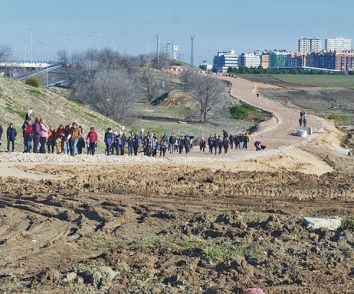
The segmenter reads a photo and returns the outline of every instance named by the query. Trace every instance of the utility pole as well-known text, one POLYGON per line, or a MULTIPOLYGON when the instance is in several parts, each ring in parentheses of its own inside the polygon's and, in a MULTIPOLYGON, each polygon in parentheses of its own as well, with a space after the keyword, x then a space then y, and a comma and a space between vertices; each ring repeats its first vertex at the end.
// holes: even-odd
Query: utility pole
POLYGON ((190 35, 191 43, 191 64, 193 67, 194 63, 194 43, 195 35, 190 35))
POLYGON ((29 29, 30 33, 30 61, 32 64, 33 58, 33 34, 32 29, 29 29))
POLYGON ((159 33, 157 33, 157 67, 159 68, 160 59, 159 54, 160 54, 159 49, 160 51, 160 46, 159 33))

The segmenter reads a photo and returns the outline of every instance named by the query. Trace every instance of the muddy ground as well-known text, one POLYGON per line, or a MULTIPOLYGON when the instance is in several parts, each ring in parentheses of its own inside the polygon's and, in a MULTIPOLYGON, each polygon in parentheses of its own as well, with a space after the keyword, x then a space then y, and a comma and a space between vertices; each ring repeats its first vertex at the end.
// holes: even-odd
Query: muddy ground
POLYGON ((10 177, 0 179, 0 293, 240 293, 248 287, 261 287, 268 293, 352 293, 354 273, 353 248, 354 175, 343 158, 328 157, 324 160, 334 168, 333 172, 318 176, 283 170, 275 172, 235 171, 176 165, 70 165, 60 166, 53 164, 31 166, 21 165, 19 169, 56 177, 39 181, 10 177), (342 217, 342 226, 336 231, 306 229, 302 223, 303 216, 342 217))

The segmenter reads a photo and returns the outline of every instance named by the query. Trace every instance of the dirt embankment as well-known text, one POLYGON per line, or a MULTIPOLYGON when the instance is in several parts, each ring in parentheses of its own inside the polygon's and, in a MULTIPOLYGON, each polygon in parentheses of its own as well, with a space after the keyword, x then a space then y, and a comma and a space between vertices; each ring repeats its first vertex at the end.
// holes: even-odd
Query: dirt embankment
POLYGON ((353 243, 351 227, 347 225, 334 232, 321 230, 309 231, 301 225, 301 215, 326 216, 337 215, 347 219, 353 211, 354 177, 338 173, 325 174, 321 176, 309 175, 293 172, 247 172, 213 171, 209 169, 177 166, 86 166, 69 166, 65 167, 45 165, 35 167, 36 171, 54 175, 59 179, 38 181, 12 178, 1 179, 0 208, 0 247, 1 291, 16 292, 37 291, 45 289, 51 292, 76 291, 111 293, 131 291, 149 293, 240 293, 243 288, 258 285, 270 293, 328 293, 334 292, 349 293, 353 265, 351 255, 353 243))

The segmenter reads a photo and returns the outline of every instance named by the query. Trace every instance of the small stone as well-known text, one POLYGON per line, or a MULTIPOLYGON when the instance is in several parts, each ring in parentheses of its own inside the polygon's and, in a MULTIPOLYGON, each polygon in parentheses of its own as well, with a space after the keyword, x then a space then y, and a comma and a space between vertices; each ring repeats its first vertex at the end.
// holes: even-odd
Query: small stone
POLYGON ((75 280, 77 276, 78 275, 74 272, 69 272, 71 273, 67 273, 65 278, 64 281, 65 282, 71 282, 75 280))

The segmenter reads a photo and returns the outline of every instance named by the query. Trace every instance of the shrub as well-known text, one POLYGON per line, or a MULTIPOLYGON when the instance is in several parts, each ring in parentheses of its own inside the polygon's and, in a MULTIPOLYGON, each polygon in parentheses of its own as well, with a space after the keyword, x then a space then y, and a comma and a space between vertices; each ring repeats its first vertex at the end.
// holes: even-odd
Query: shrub
POLYGON ((25 82, 25 84, 30 86, 38 88, 40 86, 40 82, 36 79, 32 78, 27 78, 25 82))
POLYGON ((243 104, 239 105, 235 105, 230 108, 230 110, 231 118, 235 119, 240 120, 246 119, 250 114, 255 114, 257 111, 258 110, 254 107, 248 104, 243 104))

